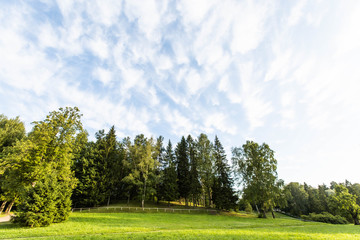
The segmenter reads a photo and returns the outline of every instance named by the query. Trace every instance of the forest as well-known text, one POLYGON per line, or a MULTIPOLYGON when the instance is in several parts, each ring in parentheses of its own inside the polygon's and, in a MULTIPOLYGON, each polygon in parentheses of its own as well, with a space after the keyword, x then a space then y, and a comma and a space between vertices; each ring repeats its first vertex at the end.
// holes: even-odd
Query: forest
POLYGON ((119 140, 114 126, 107 130, 99 130, 95 135, 95 140, 91 141, 81 122, 81 114, 78 108, 65 107, 51 113, 42 121, 34 122, 32 130, 26 134, 24 124, 19 117, 9 118, 0 114, 0 211, 9 213, 13 208, 18 212, 12 221, 31 227, 44 226, 67 220, 73 207, 89 207, 107 205, 120 200, 131 201, 138 201, 140 207, 145 207, 148 201, 155 203, 176 201, 190 207, 214 208, 226 211, 237 211, 256 212, 259 217, 265 218, 270 214, 275 217, 274 211, 281 211, 292 216, 310 220, 334 223, 352 223, 359 226, 360 202, 360 184, 347 181, 343 183, 331 182, 329 186, 325 184, 313 187, 305 183, 292 182, 285 184, 284 180, 279 179, 277 173, 277 161, 274 156, 274 151, 265 143, 260 144, 253 141, 247 141, 241 146, 232 148, 231 157, 227 156, 218 136, 212 141, 204 132, 198 136, 179 136, 181 141, 174 143, 165 140, 161 135, 155 138, 139 134, 132 139, 128 137, 119 140))

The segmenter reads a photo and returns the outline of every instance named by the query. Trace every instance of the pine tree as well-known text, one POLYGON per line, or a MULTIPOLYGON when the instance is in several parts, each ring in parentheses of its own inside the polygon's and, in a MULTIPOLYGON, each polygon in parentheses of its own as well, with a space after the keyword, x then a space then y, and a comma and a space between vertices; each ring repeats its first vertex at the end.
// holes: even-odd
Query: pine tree
POLYGON ((226 155, 224 149, 216 135, 215 138, 214 149, 215 169, 214 179, 213 192, 213 201, 217 208, 222 209, 230 210, 230 209, 235 207, 237 198, 236 197, 234 191, 232 187, 233 183, 232 179, 230 176, 230 168, 227 162, 226 155))
POLYGON ((179 197, 181 198, 185 198, 185 202, 186 206, 188 204, 188 200, 190 189, 190 180, 189 175, 190 177, 189 165, 189 161, 187 153, 187 145, 186 141, 184 137, 182 137, 181 141, 177 145, 176 149, 177 167, 178 187, 179 193, 179 197))

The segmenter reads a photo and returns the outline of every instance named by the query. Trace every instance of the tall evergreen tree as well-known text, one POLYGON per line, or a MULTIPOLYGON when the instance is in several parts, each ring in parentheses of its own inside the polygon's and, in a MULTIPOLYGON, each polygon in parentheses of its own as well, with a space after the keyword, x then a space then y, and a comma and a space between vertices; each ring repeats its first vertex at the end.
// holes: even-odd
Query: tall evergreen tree
POLYGON ((73 205, 76 207, 90 207, 97 206, 103 203, 104 199, 103 195, 101 195, 99 187, 100 174, 98 170, 96 147, 96 144, 93 142, 87 142, 82 149, 79 155, 75 161, 73 169, 74 169, 75 175, 79 182, 72 195, 73 205))
POLYGON ((234 191, 232 187, 233 181, 230 175, 231 173, 229 165, 227 163, 226 155, 224 149, 219 140, 215 135, 214 149, 215 171, 214 177, 213 194, 213 201, 217 208, 222 209, 230 210, 230 209, 235 207, 237 199, 234 191))
POLYGON ((119 153, 118 148, 118 144, 116 138, 115 126, 112 126, 109 131, 106 135, 104 139, 103 149, 100 150, 101 156, 105 171, 103 173, 104 178, 105 194, 107 201, 107 205, 109 205, 111 198, 115 193, 115 188, 117 172, 119 169, 119 165, 121 162, 119 153))
POLYGON ((185 204, 188 205, 188 199, 190 191, 190 186, 189 161, 187 153, 187 145, 184 135, 181 140, 177 145, 176 149, 177 169, 178 185, 179 197, 185 199, 185 204))
POLYGON ((165 152, 164 161, 161 177, 161 181, 160 188, 161 198, 166 201, 168 201, 169 206, 171 201, 175 200, 178 196, 177 174, 176 169, 176 160, 172 147, 171 141, 169 140, 167 147, 165 152))
POLYGON ((156 143, 154 147, 153 154, 153 159, 155 159, 157 164, 155 165, 154 172, 152 181, 154 182, 154 189, 155 191, 153 195, 154 200, 156 199, 157 204, 159 200, 160 197, 161 199, 161 182, 163 178, 164 169, 165 163, 166 165, 165 154, 165 149, 163 145, 164 137, 160 136, 156 139, 156 143))

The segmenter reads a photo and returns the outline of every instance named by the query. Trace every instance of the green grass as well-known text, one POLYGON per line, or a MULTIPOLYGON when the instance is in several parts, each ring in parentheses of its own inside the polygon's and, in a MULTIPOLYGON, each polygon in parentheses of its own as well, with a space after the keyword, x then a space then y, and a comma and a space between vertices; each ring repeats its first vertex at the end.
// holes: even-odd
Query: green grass
POLYGON ((310 222, 304 222, 289 218, 265 219, 260 219, 253 217, 242 217, 235 214, 222 215, 190 214, 148 213, 72 213, 68 221, 42 228, 23 228, 10 223, 0 223, 0 239, 14 239, 18 238, 41 239, 252 239, 340 239, 360 239, 360 227, 351 225, 334 225, 310 222))

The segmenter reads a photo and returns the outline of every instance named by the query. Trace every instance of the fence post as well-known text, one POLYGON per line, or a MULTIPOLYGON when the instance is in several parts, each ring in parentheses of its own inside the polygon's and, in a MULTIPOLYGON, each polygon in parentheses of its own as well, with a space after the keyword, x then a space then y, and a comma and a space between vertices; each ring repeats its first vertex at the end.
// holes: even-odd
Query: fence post
POLYGON ((80 208, 80 212, 82 212, 82 208, 80 208))

